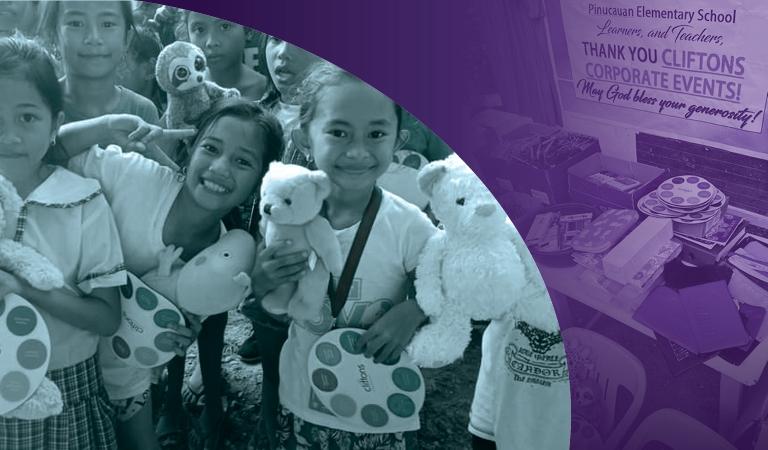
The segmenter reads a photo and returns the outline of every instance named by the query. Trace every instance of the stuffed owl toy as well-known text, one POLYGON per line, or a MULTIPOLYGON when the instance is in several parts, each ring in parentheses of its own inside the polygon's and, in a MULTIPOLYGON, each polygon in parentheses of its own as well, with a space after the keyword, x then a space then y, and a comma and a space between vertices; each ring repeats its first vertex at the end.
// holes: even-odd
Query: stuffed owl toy
POLYGON ((182 41, 177 41, 164 48, 158 56, 155 73, 158 84, 167 94, 167 109, 164 119, 164 127, 168 129, 193 128, 204 112, 208 110, 215 101, 221 98, 234 97, 240 97, 238 89, 226 89, 206 79, 207 62, 203 51, 193 44, 182 41))

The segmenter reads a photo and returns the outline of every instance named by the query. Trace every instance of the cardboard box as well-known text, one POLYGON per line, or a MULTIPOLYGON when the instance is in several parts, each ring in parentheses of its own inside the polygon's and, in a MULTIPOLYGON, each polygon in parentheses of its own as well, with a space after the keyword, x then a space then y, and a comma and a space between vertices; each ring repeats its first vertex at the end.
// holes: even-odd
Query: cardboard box
POLYGON ((655 189, 665 178, 666 170, 656 167, 636 162, 622 160, 597 153, 573 165, 568 171, 568 178, 569 190, 572 200, 613 208, 628 209, 636 209, 637 201, 645 195, 655 189), (590 180, 589 176, 602 171, 607 171, 639 181, 641 185, 630 191, 624 191, 605 185, 598 184, 590 180))
POLYGON ((569 202, 568 178, 568 169, 576 163, 593 154, 601 152, 597 138, 568 132, 555 128, 534 123, 522 126, 507 134, 490 157, 494 164, 493 175, 499 178, 509 180, 517 192, 530 195, 548 205, 569 202), (557 154, 563 148, 571 149, 557 154))

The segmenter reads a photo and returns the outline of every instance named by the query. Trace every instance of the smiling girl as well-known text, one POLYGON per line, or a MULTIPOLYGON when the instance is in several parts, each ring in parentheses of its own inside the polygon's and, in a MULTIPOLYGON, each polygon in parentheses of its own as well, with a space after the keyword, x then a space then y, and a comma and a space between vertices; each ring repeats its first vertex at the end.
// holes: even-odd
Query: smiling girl
POLYGON ((152 124, 159 124, 158 110, 150 100, 116 83, 117 72, 127 48, 129 33, 134 26, 130 1, 52 1, 46 3, 41 24, 41 33, 48 38, 61 54, 65 76, 61 81, 64 94, 64 119, 65 123, 111 114, 123 113, 135 115, 152 124))

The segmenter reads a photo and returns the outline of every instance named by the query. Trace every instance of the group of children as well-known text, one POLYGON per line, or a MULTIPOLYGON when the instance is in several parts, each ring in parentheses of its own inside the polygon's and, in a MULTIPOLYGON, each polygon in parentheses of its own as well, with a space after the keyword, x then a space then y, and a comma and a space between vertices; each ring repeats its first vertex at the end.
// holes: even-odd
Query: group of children
MULTIPOLYGON (((121 319, 118 287, 126 282, 126 271, 139 276, 156 267, 158 253, 170 244, 182 248, 184 262, 217 241, 228 227, 247 228, 259 242, 257 193, 270 162, 279 160, 325 171, 333 186, 322 213, 330 223, 346 256, 365 211, 396 151, 407 145, 432 159, 443 158, 451 151, 390 99, 350 74, 278 38, 265 36, 261 43, 263 74, 242 63, 243 50, 254 32, 237 24, 179 9, 163 18, 152 14, 157 5, 125 1, 1 2, 0 11, 13 9, 19 18, 1 22, 0 62, 0 174, 9 179, 24 200, 15 239, 40 251, 65 273, 66 287, 44 293, 0 269, 0 298, 13 292, 33 303, 43 315, 52 337, 49 376, 63 393, 64 413, 35 422, 0 416, 0 449, 131 449, 186 448, 189 427, 181 398, 206 396, 199 423, 201 448, 221 448, 224 415, 221 364, 226 313, 200 319, 188 314, 186 326, 173 328, 175 359, 167 364, 163 391, 153 392, 158 372, 125 365, 107 348, 105 339, 116 331, 121 319), (190 132, 159 128, 165 98, 154 83, 154 59, 169 38, 181 35, 202 49, 208 59, 210 79, 223 87, 239 89, 241 97, 215 103, 190 132), (199 347, 199 362, 184 387, 184 353, 195 340, 199 347), (153 421, 153 402, 161 403, 153 421)), ((436 227, 419 208, 383 190, 381 204, 355 276, 362 289, 334 319, 329 308, 311 322, 300 322, 265 312, 258 300, 277 286, 298 280, 308 268, 308 254, 290 251, 290 243, 259 247, 251 276, 253 296, 241 308, 254 327, 239 354, 247 362, 261 361, 263 369, 261 416, 256 433, 265 437, 270 448, 415 448, 414 427, 361 430, 338 422, 315 406, 306 367, 310 346, 332 327, 365 328, 360 351, 377 361, 394 361, 427 318, 409 293, 419 254, 436 227)))

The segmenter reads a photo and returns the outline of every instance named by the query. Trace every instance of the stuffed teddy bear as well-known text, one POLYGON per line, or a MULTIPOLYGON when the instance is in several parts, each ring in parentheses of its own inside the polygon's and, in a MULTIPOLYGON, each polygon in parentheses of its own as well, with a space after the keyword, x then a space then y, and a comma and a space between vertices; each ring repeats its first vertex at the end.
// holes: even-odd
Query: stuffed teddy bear
POLYGON ((193 128, 204 112, 208 110, 215 101, 223 97, 240 97, 238 89, 229 89, 223 88, 212 82, 206 80, 206 73, 207 61, 202 50, 193 44, 182 41, 176 41, 163 49, 158 56, 155 73, 158 84, 167 94, 168 99, 164 127, 168 129, 193 128))
POLYGON ((432 211, 443 227, 429 239, 423 250, 417 267, 415 284, 417 301, 430 320, 414 337, 406 350, 417 365, 424 367, 442 367, 461 357, 471 338, 471 320, 489 320, 507 318, 522 320, 539 329, 552 332, 559 330, 551 302, 537 268, 520 235, 490 192, 458 156, 452 155, 445 160, 432 162, 420 171, 418 180, 420 189, 429 197, 432 211))
MULTIPOLYGON (((9 236, 13 231, 23 203, 14 186, 5 178, 0 175, 0 234, 0 269, 10 272, 25 280, 34 287, 41 290, 49 290, 62 287, 64 283, 62 272, 46 258, 33 249, 13 240, 9 236)), ((30 398, 13 410, 2 415, 26 420, 41 419, 62 413, 63 401, 58 387, 46 377, 30 398)))
POLYGON ((328 221, 319 215, 324 201, 331 192, 331 182, 324 172, 317 170, 312 171, 301 166, 272 162, 263 180, 260 199, 261 225, 267 247, 286 240, 292 241, 292 245, 286 248, 283 253, 290 253, 305 250, 309 252, 309 272, 296 283, 287 283, 268 293, 261 302, 268 312, 275 314, 288 314, 296 320, 314 320, 319 316, 331 274, 339 276, 343 266, 340 245, 328 221))
POLYGON ((251 279, 249 275, 254 265, 256 250, 255 240, 244 230, 230 230, 218 241, 199 253, 186 264, 182 264, 179 259, 184 249, 169 245, 160 254, 158 267, 141 277, 142 281, 172 302, 191 313, 202 316, 209 316, 236 308, 251 292, 251 279))

